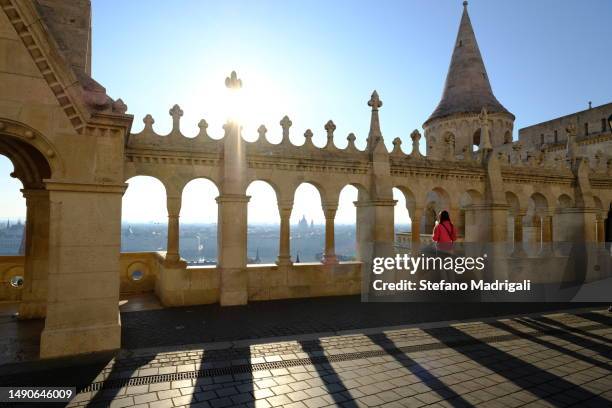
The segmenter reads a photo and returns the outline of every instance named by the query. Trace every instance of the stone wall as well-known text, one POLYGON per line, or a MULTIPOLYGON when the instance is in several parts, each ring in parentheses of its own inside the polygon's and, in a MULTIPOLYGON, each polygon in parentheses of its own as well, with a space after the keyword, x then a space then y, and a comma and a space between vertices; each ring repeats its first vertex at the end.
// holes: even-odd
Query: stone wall
POLYGON ((589 138, 596 138, 603 134, 609 134, 611 131, 609 121, 612 117, 612 103, 608 103, 600 106, 567 115, 523 128, 519 130, 519 141, 527 147, 538 149, 544 144, 549 145, 559 144, 564 147, 567 140, 567 135, 566 128, 571 125, 576 125, 578 140, 583 140, 589 138))

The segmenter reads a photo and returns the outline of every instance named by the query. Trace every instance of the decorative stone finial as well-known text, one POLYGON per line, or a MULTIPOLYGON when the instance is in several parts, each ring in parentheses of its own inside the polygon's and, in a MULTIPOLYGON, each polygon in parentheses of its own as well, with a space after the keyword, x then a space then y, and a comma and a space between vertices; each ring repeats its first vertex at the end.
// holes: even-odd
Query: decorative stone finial
POLYGON ((350 145, 354 145, 356 138, 356 137, 354 133, 349 133, 347 137, 348 144, 350 145))
POLYGON ((468 5, 468 1, 463 1, 463 5, 465 9, 468 5))
POLYGON ((232 71, 230 75, 230 76, 225 79, 225 83, 226 87, 232 89, 236 90, 242 88, 242 80, 238 79, 237 75, 235 71, 232 71))
POLYGON ((257 130, 260 139, 265 139, 267 131, 267 129, 263 124, 259 126, 257 130))
POLYGON ((283 129, 289 129, 292 125, 292 121, 285 115, 281 120, 279 123, 283 129))
POLYGON ((336 126, 332 120, 330 120, 325 124, 324 129, 326 130, 327 134, 327 143, 326 147, 333 145, 333 135, 336 128, 336 126))
POLYGON ((310 143, 312 142, 313 132, 312 133, 311 129, 307 129, 304 134, 305 139, 306 139, 305 143, 310 143))
POLYGON ((143 119, 143 123, 145 124, 145 128, 147 129, 151 129, 153 124, 155 123, 154 119, 153 118, 150 114, 147 114, 143 119))
POLYGON ((327 134, 327 142, 326 147, 332 147, 334 146, 333 141, 333 135, 336 128, 336 126, 332 120, 330 120, 325 124, 324 129, 326 130, 327 134))
POLYGON ((376 90, 374 90, 369 101, 368 102, 368 106, 372 107, 372 110, 378 110, 383 104, 379 97, 379 96, 376 90))
POLYGON ((482 150, 491 150, 492 148, 489 131, 489 124, 487 108, 483 107, 479 116, 481 127, 481 139, 479 148, 482 150))
POLYGON ((180 119, 183 115, 183 110, 178 106, 180 105, 176 104, 169 111, 169 113, 173 120, 173 132, 179 132, 180 130, 180 119))
POLYGON ((488 112, 486 108, 487 107, 483 107, 480 114, 479 113, 479 117, 481 125, 487 123, 488 119, 488 112))
POLYGON ((372 108, 371 112, 370 129, 368 135, 366 150, 372 153, 376 147, 377 147, 378 143, 383 141, 383 136, 380 127, 380 122, 378 114, 378 110, 383 105, 376 90, 374 90, 369 101, 368 100, 368 105, 372 108))
POLYGON ((419 150, 419 143, 421 138, 421 134, 418 129, 415 129, 410 135, 412 142, 412 149, 411 156, 416 157, 421 157, 421 154, 419 150))
POLYGON ((121 98, 118 99, 112 103, 112 111, 117 113, 124 114, 125 114, 128 108, 121 98))
POLYGON ((393 139, 392 143, 394 147, 392 153, 401 153, 401 146, 402 142, 400 138, 398 137, 397 137, 393 139))
POLYGON ((172 120, 179 120, 183 115, 183 111, 178 104, 175 104, 169 111, 170 116, 174 119, 172 120))
POLYGON ((281 141, 284 141, 289 138, 289 129, 292 125, 292 122, 286 114, 281 120, 279 123, 282 128, 282 134, 283 140, 281 141))
POLYGON ((198 126, 200 130, 199 135, 206 136, 207 136, 207 132, 208 124, 205 119, 201 119, 198 123, 198 126))

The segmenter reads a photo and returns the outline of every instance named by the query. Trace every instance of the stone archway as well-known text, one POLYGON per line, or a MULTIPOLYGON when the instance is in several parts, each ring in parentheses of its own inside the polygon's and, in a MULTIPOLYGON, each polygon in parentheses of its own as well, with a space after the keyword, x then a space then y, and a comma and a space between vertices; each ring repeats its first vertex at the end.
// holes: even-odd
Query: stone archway
POLYGON ((50 146, 46 146, 46 154, 38 149, 48 143, 34 131, 14 122, 0 122, 0 153, 8 158, 14 166, 14 171, 11 176, 20 180, 23 186, 22 192, 26 202, 26 219, 24 231, 23 250, 24 257, 23 276, 23 282, 19 312, 19 319, 44 318, 46 313, 49 255, 49 225, 50 213, 49 194, 45 187, 45 180, 51 178, 52 168, 48 158, 56 158, 56 154, 50 146))

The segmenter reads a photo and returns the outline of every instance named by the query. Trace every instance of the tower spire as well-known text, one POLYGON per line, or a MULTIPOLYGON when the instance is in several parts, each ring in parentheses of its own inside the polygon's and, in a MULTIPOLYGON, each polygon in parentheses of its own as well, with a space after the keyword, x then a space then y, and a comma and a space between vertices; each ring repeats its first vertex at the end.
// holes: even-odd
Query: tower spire
POLYGON ((371 113, 370 128, 368 136, 368 150, 373 150, 377 143, 383 139, 382 134, 380 127, 379 115, 378 114, 379 109, 383 104, 376 90, 374 90, 368 103, 371 108, 371 113))
POLYGON ((436 108, 425 124, 434 119, 440 118, 459 113, 468 113, 479 114, 484 107, 490 113, 508 112, 494 96, 473 29, 467 8, 468 2, 463 1, 463 11, 455 44, 449 67, 441 100, 436 108))

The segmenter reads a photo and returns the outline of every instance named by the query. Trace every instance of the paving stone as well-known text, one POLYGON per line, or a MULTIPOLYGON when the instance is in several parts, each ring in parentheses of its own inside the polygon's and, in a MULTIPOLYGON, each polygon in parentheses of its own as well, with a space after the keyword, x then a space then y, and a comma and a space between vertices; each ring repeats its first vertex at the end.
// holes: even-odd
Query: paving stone
POLYGON ((144 404, 158 400, 157 399, 157 395, 154 393, 146 393, 148 394, 136 395, 134 397, 134 403, 137 404, 144 404))
POLYGON ((152 408, 170 408, 174 406, 174 405, 171 399, 165 399, 167 400, 162 400, 149 403, 149 407, 152 408))
POLYGON ((288 404, 292 402, 286 395, 275 395, 277 396, 270 397, 266 399, 268 403, 272 406, 276 407, 277 406, 282 406, 288 404))

